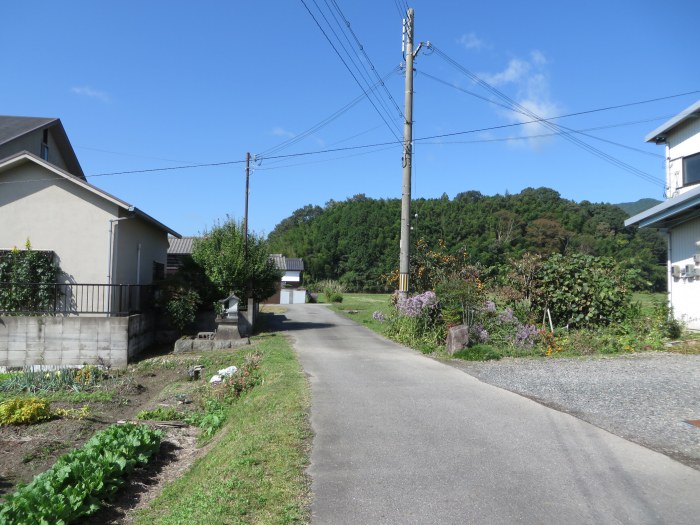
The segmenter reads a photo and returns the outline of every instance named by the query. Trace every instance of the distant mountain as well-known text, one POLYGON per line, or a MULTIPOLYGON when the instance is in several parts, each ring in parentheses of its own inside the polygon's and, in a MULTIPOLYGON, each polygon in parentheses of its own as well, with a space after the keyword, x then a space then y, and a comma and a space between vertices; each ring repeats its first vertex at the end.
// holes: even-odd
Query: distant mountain
POLYGON ((624 203, 614 204, 618 207, 624 210, 630 217, 637 214, 642 212, 656 205, 661 203, 662 201, 656 199, 650 198, 644 198, 637 201, 624 203))

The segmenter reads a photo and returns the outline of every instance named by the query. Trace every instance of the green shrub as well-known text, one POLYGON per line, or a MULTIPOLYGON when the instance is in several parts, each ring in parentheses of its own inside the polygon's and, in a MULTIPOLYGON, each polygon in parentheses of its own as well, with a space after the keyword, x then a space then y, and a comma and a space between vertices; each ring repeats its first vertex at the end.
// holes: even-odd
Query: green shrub
POLYGON ((26 397, 24 398, 12 398, 4 402, 0 403, 0 426, 14 424, 30 424, 50 419, 52 415, 49 402, 37 397, 26 397))
POLYGON ((172 291, 165 305, 165 309, 171 322, 179 332, 183 332, 186 328, 194 322, 200 301, 200 297, 198 293, 191 289, 183 288, 179 288, 172 291))
POLYGON ((553 255, 542 264, 538 277, 539 281, 535 301, 542 313, 548 307, 554 320, 559 326, 567 325, 571 328, 603 326, 622 321, 631 298, 631 284, 636 274, 635 270, 623 270, 613 259, 606 257, 597 257, 576 253, 565 256, 558 254, 553 255))
POLYGON ((332 280, 325 280, 316 284, 316 287, 321 290, 324 295, 326 302, 332 302, 339 303, 343 301, 343 294, 345 291, 344 286, 340 282, 332 280))
POLYGON ((142 425, 125 424, 112 426, 96 434, 82 447, 60 457, 50 469, 39 475, 28 485, 20 485, 15 493, 7 496, 5 502, 0 509, 0 523, 7 525, 44 524, 67 524, 94 513, 105 499, 112 497, 137 465, 145 463, 160 447, 161 432, 142 425))
POLYGON ((13 249, 0 255, 0 283, 17 283, 19 286, 0 286, 0 310, 10 313, 43 312, 51 310, 55 299, 55 293, 54 284, 61 271, 59 267, 55 262, 53 252, 36 251, 31 249, 31 244, 28 238, 24 250, 13 249), (37 285, 30 287, 22 285, 32 283, 37 285))

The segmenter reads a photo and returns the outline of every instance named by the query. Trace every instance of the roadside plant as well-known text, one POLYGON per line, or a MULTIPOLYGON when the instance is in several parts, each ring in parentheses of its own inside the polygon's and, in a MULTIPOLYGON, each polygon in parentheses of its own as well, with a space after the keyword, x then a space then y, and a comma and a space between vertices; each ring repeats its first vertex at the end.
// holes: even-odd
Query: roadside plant
POLYGON ((395 309, 387 319, 387 325, 386 332, 389 337, 399 342, 428 353, 432 352, 444 344, 445 338, 445 327, 440 315, 440 310, 436 294, 430 290, 424 293, 404 298, 396 296, 392 299, 395 309))
POLYGON ((570 328, 604 326, 623 321, 625 313, 631 299, 632 283, 636 274, 635 270, 624 270, 611 258, 574 253, 570 255, 555 254, 548 258, 540 267, 538 291, 532 296, 541 313, 548 309, 558 326, 566 325, 570 328))
POLYGON ((172 290, 165 304, 165 310, 171 323, 181 333, 194 322, 200 301, 200 296, 194 289, 179 288, 172 290))
POLYGON ((345 292, 345 287, 339 281, 333 280, 324 280, 317 283, 317 289, 321 291, 324 295, 325 301, 331 303, 341 303, 343 300, 343 295, 345 292))
POLYGON ((223 223, 219 223, 204 232, 202 238, 195 240, 192 257, 204 270, 207 277, 215 286, 220 297, 224 297, 233 291, 240 299, 242 304, 246 304, 249 293, 257 301, 261 301, 273 295, 280 278, 280 274, 269 255, 270 251, 266 239, 250 231, 247 238, 247 257, 244 236, 244 225, 228 216, 223 223))
POLYGON ((49 252, 32 250, 30 242, 27 238, 24 251, 16 248, 6 252, 0 252, 0 311, 7 314, 50 313, 56 297, 54 285, 61 271, 55 261, 53 252, 49 252))

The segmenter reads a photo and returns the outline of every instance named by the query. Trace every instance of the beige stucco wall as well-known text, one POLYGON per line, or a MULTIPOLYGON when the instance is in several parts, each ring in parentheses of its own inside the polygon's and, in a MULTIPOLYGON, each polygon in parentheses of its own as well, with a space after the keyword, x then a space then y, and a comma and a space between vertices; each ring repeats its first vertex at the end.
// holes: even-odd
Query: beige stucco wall
MULTIPOLYGON (((27 162, 0 173, 0 181, 9 183, 0 187, 0 249, 24 248, 27 238, 34 250, 51 250, 57 254, 61 268, 65 274, 63 281, 85 284, 91 283, 106 284, 108 280, 110 233, 110 220, 129 215, 126 209, 33 162, 27 162)), ((136 218, 113 222, 112 284, 137 284, 138 248, 141 244, 140 284, 152 283, 153 262, 166 263, 168 242, 167 233, 144 219, 136 218)))
POLYGON ((30 240, 32 248, 38 250, 53 250, 58 255, 60 265, 68 281, 82 283, 107 283, 109 219, 117 216, 118 206, 37 164, 27 162, 0 174, 0 180, 10 184, 3 184, 0 194, 0 249, 24 248, 26 240, 30 240))
MULTIPOLYGON (((27 151, 41 158, 41 146, 43 139, 43 130, 40 129, 18 138, 6 144, 0 146, 0 160, 23 151, 27 151)), ((49 129, 48 139, 49 153, 48 161, 63 170, 67 169, 65 162, 54 139, 51 129, 49 129)))
POLYGON ((148 284, 152 283, 154 261, 165 265, 167 257, 168 240, 167 233, 142 219, 131 219, 119 221, 115 231, 115 246, 116 254, 113 278, 113 284, 148 284), (140 259, 140 271, 137 271, 137 264, 140 259))

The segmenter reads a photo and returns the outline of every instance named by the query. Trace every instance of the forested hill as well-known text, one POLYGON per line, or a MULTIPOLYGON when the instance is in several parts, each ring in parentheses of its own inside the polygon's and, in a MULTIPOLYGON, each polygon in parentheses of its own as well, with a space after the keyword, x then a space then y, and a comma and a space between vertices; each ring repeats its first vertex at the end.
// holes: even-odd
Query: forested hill
MULTIPOLYGON (((510 258, 516 258, 526 252, 545 254, 577 252, 610 256, 632 267, 641 269, 646 279, 654 282, 656 288, 664 286, 664 269, 658 265, 665 262, 666 242, 654 231, 623 227, 628 214, 617 205, 570 201, 561 198, 558 192, 547 188, 528 188, 518 194, 487 196, 475 191, 461 193, 451 200, 445 195, 438 199, 417 199, 412 204, 412 244, 423 238, 431 248, 443 241, 450 252, 456 252, 466 249, 473 261, 488 267, 496 267, 510 258)), ((306 280, 339 279, 351 291, 378 291, 387 289, 384 277, 399 266, 400 200, 370 199, 361 194, 342 202, 329 201, 324 207, 309 205, 296 211, 276 226, 268 238, 272 252, 305 259, 306 280)))
POLYGON ((629 216, 633 216, 661 203, 662 201, 655 199, 649 198, 645 198, 634 202, 621 203, 615 204, 624 210, 629 216))

